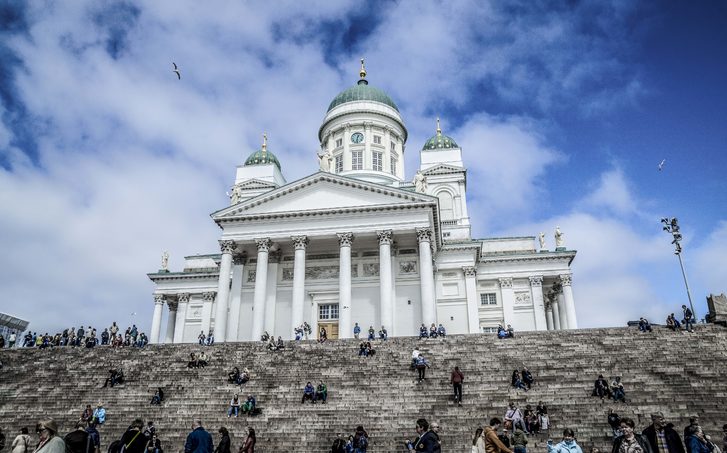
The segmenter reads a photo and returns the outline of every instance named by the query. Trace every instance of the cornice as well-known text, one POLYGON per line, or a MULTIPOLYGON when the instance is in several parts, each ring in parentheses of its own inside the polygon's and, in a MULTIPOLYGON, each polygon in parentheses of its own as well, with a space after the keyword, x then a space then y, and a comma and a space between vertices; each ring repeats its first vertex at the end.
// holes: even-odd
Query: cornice
POLYGON ((212 272, 198 272, 192 273, 192 272, 158 273, 150 273, 146 275, 154 282, 172 281, 179 280, 201 280, 213 278, 218 280, 219 276, 219 271, 212 272))
POLYGON ((521 254, 515 255, 480 255, 479 259, 479 263, 483 264, 488 263, 515 262, 540 261, 559 261, 564 259, 568 259, 568 265, 571 264, 576 255, 576 251, 570 251, 566 252, 542 253, 534 253, 525 255, 521 254))

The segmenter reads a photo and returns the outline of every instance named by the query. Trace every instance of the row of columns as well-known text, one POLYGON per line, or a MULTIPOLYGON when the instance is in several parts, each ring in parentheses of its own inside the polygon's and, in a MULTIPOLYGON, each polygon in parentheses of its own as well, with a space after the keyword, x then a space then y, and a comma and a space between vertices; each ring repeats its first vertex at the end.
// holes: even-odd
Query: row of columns
MULTIPOLYGON (((216 341, 230 341, 236 339, 239 311, 238 303, 229 308, 230 284, 230 276, 236 244, 232 241, 220 241, 222 255, 219 275, 214 330, 216 341)), ((266 322, 268 291, 268 269, 270 249, 273 243, 270 238, 259 238, 255 240, 257 248, 257 255, 255 281, 253 300, 253 318, 251 334, 253 339, 259 338, 270 322, 266 322)), ((337 233, 339 244, 339 336, 343 338, 352 337, 351 292, 352 287, 351 272, 351 252, 354 236, 352 232, 337 233)), ((432 254, 432 230, 428 228, 416 229, 419 250, 420 266, 422 313, 422 322, 428 325, 436 322, 436 314, 432 254)), ((382 325, 392 329, 394 321, 392 257, 393 230, 385 230, 376 232, 379 242, 380 309, 382 325)), ((309 240, 307 236, 291 236, 295 251, 294 258, 291 321, 291 332, 304 321, 306 250, 309 240)))
POLYGON ((572 274, 561 274, 559 278, 558 282, 547 295, 548 300, 545 305, 546 321, 548 330, 554 330, 577 329, 577 323, 575 307, 572 289, 572 274))
MULTIPOLYGON (((154 296, 155 300, 155 304, 150 335, 150 343, 178 343, 183 341, 183 335, 187 309, 191 294, 189 293, 182 293, 174 295, 164 295, 158 294, 154 296), (166 333, 163 339, 161 337, 161 321, 164 302, 166 303, 169 310, 166 333)), ((203 304, 203 312, 211 312, 211 307, 215 297, 216 292, 202 292, 203 304)), ((202 327, 203 331, 208 332, 209 328, 209 320, 205 329, 204 321, 202 327)))

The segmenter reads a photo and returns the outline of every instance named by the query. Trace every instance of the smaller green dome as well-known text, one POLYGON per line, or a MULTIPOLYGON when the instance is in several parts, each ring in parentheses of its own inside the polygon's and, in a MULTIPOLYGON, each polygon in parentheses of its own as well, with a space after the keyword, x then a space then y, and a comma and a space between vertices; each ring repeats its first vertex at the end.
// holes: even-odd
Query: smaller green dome
POLYGON ((264 138, 263 143, 261 149, 254 152, 248 157, 243 166, 274 164, 282 171, 280 162, 275 155, 271 152, 267 150, 267 137, 265 133, 263 136, 264 138))
POLYGON ((454 139, 446 135, 442 134, 439 122, 439 118, 437 118, 437 130, 436 134, 427 140, 423 146, 423 150, 444 149, 448 149, 459 148, 458 144, 456 143, 454 139))

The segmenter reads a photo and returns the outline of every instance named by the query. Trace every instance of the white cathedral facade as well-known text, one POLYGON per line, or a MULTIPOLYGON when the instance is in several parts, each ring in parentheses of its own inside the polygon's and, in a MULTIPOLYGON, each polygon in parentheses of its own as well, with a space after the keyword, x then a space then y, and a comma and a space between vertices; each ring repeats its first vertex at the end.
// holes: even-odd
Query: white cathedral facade
POLYGON ((329 338, 352 338, 355 322, 366 332, 371 325, 378 331, 383 325, 391 336, 417 336, 420 325, 442 324, 450 334, 494 332, 499 324, 510 324, 517 330, 547 330, 577 328, 570 266, 577 252, 565 249, 558 230, 555 250, 545 249, 542 232, 537 249, 535 237, 517 237, 472 239, 466 193, 467 181, 461 148, 437 126, 435 135, 424 142, 420 152, 420 166, 413 181, 405 181, 404 156, 408 133, 396 104, 382 91, 368 84, 362 62, 359 82, 334 97, 319 129, 321 171, 288 184, 282 174, 280 162, 267 147, 267 141, 237 169, 230 205, 212 214, 212 218, 222 230, 218 253, 185 257, 185 268, 178 272, 168 271, 165 257, 161 270, 147 275, 156 284, 150 342, 195 342, 200 333, 214 332, 215 342, 259 340, 263 332, 286 339, 294 337, 294 328, 308 321, 316 335, 320 327, 326 327, 329 338), (166 329, 161 332, 164 306, 168 309, 166 329))

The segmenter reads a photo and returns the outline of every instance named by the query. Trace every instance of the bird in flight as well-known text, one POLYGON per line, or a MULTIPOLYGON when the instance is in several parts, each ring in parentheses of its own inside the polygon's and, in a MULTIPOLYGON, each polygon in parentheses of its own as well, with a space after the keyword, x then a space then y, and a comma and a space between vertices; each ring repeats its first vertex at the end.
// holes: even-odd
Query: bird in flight
POLYGON ((662 171, 663 168, 665 164, 666 160, 667 159, 662 159, 658 166, 658 171, 662 171))
POLYGON ((176 73, 177 76, 180 81, 181 79, 181 73, 177 65, 173 61, 173 72, 176 73))

